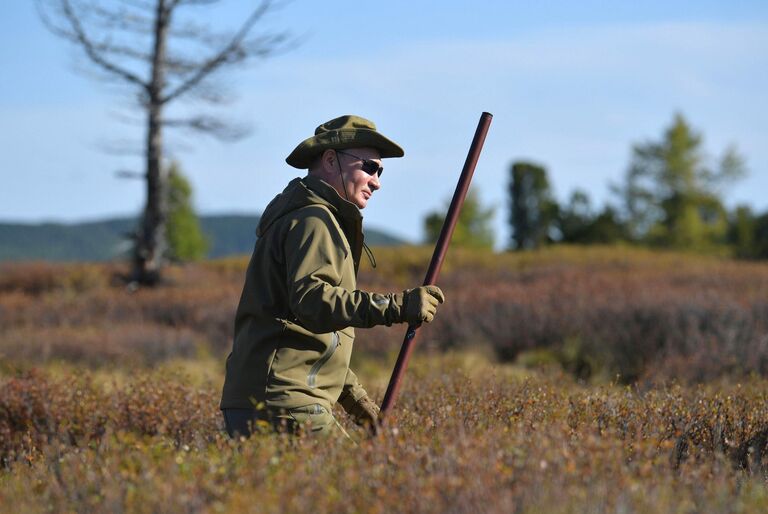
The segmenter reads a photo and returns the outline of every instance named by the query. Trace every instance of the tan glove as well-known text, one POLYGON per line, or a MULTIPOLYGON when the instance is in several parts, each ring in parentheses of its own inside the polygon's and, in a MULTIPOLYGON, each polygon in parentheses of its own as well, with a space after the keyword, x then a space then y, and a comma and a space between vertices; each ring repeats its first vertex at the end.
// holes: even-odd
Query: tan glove
POLYGON ((406 322, 410 325, 416 325, 425 322, 429 323, 433 320, 438 306, 444 302, 444 296, 440 288, 432 285, 428 285, 404 291, 403 295, 403 317, 402 321, 406 322))
POLYGON ((368 396, 364 396, 350 406, 348 410, 345 408, 357 425, 366 427, 374 433, 375 433, 377 425, 378 417, 380 410, 379 406, 372 400, 368 396))

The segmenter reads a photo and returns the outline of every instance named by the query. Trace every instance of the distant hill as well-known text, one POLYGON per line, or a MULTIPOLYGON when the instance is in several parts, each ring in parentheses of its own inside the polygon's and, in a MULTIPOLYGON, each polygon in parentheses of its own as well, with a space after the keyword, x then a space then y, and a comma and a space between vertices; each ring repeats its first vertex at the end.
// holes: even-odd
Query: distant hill
MULTIPOLYGON (((40 260, 53 261, 105 261, 119 259, 130 251, 130 243, 124 236, 136 228, 137 220, 130 218, 115 218, 99 221, 71 224, 49 223, 33 224, 11 223, 0 223, 0 261, 40 260)), ((251 253, 256 238, 255 233, 260 217, 253 215, 211 215, 200 217, 202 229, 211 242, 210 258, 251 253)), ((382 231, 367 229, 365 242, 372 246, 389 246, 403 244, 407 242, 382 231)))

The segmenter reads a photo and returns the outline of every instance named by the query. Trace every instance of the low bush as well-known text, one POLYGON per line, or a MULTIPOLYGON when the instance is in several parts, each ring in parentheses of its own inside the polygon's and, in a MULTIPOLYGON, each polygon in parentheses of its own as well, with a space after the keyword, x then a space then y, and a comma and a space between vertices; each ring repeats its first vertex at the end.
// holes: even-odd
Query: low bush
POLYGON ((0 293, 17 292, 33 295, 38 295, 53 291, 77 293, 104 287, 110 282, 115 269, 112 265, 81 264, 60 264, 41 262, 32 262, 29 263, 0 264, 0 293))
MULTIPOLYGON (((659 254, 625 249, 577 250, 568 248, 538 253, 498 256, 494 266, 483 265, 486 255, 476 262, 466 253, 439 279, 449 301, 440 310, 435 322, 422 330, 426 343, 440 349, 491 345, 502 360, 513 361, 522 353, 547 348, 554 358, 581 378, 618 379, 624 382, 673 379, 697 382, 728 376, 768 375, 768 266, 678 254, 659 254)), ((377 333, 377 339, 364 346, 381 348, 387 339, 377 333)))
MULTIPOLYGON (((565 247, 533 252, 502 254, 451 249, 439 281, 448 299, 434 322, 420 330, 420 347, 440 351, 458 348, 492 347, 501 360, 512 361, 532 350, 548 350, 556 361, 583 379, 632 381, 673 379, 695 382, 721 377, 768 373, 768 265, 622 247, 581 249, 565 247)), ((96 365, 137 354, 136 362, 152 365, 164 359, 187 355, 201 347, 223 358, 231 346, 235 310, 240 295, 247 258, 237 258, 169 268, 165 286, 131 292, 107 279, 114 271, 108 266, 5 265, 0 276, 0 353, 7 359, 28 359, 38 363, 53 358, 96 365), (83 269, 100 280, 65 280, 61 277, 82 275, 83 269)), ((432 250, 421 246, 396 249, 375 249, 379 266, 375 271, 364 264, 359 279, 359 288, 377 291, 397 291, 420 284, 432 250)), ((383 356, 398 350, 405 327, 358 330, 357 349, 383 356)))
POLYGON ((676 386, 651 390, 611 386, 585 388, 558 374, 516 378, 504 368, 481 364, 468 371, 453 357, 416 358, 393 416, 378 438, 369 439, 339 412, 338 418, 356 441, 260 434, 246 441, 232 441, 224 436, 216 402, 219 390, 190 386, 187 378, 149 373, 136 376, 119 386, 101 386, 86 374, 53 378, 41 372, 0 380, 0 502, 22 512, 116 512, 464 512, 625 512, 631 514, 666 512, 761 512, 766 506, 766 439, 768 399, 766 381, 707 388, 676 386))

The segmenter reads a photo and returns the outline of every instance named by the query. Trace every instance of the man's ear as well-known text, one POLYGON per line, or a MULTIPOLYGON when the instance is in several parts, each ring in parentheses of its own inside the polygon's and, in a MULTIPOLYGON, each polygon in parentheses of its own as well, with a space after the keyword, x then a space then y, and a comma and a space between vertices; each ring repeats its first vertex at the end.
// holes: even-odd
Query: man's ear
POLYGON ((335 151, 331 149, 326 149, 323 153, 321 157, 322 166, 325 172, 329 174, 338 171, 337 159, 337 155, 335 151))

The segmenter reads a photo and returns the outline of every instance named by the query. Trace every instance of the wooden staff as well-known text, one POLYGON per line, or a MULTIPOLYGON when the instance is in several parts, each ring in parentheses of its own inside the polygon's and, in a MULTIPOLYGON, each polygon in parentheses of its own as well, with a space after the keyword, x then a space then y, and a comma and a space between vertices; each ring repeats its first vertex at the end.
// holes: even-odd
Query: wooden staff
MULTIPOLYGON (((483 112, 481 116, 461 174, 427 272, 423 285, 434 285, 439 275, 449 244, 469 187, 484 142, 493 116, 487 112, 483 112)), ((390 380, 381 408, 379 421, 382 422, 395 403, 416 338, 420 324, 409 326, 407 331, 390 380)))

